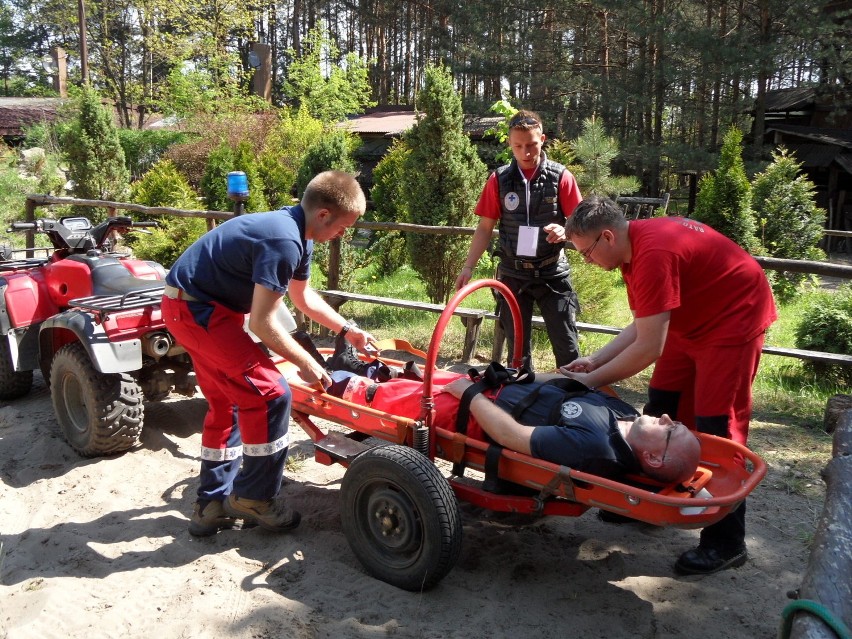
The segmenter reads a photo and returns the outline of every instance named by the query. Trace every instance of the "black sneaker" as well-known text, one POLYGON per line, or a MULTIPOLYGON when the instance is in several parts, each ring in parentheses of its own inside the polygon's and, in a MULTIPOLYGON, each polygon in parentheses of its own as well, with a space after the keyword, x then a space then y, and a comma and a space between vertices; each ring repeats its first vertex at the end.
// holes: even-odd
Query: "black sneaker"
POLYGON ((335 342, 335 350, 332 356, 328 361, 328 368, 333 371, 345 371, 354 373, 363 376, 371 364, 363 361, 358 357, 357 349, 346 341, 344 335, 338 335, 335 342))
POLYGON ((747 550, 744 546, 731 551, 699 546, 682 554, 673 567, 676 572, 683 575, 709 575, 725 569, 739 567, 745 564, 748 558, 747 550))

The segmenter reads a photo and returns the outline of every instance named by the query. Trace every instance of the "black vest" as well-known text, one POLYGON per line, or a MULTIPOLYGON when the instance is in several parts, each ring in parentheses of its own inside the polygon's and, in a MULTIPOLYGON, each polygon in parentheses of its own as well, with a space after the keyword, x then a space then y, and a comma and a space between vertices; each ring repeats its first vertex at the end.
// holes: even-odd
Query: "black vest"
MULTIPOLYGON (((533 275, 533 271, 540 270, 551 273, 560 268, 556 261, 564 245, 547 243, 543 227, 553 223, 564 224, 565 220, 559 204, 558 191, 560 177, 565 167, 558 163, 548 160, 542 151, 542 161, 534 178, 528 183, 529 195, 529 209, 527 205, 527 191, 522 174, 515 160, 497 169, 496 173, 499 190, 501 213, 499 224, 499 246, 497 252, 501 259, 500 269, 514 273, 533 275), (518 258, 516 251, 520 227, 529 225, 540 228, 535 257, 523 256, 518 258), (523 262, 526 268, 517 262, 523 262)), ((561 269, 568 268, 563 262, 561 269)))

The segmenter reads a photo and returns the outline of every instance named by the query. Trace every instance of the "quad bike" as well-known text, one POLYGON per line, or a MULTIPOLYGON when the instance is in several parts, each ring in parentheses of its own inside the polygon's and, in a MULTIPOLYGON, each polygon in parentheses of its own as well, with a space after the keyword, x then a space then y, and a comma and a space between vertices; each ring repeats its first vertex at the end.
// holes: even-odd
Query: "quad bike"
POLYGON ((57 420, 68 443, 84 457, 113 454, 129 449, 139 440, 144 418, 143 400, 154 401, 164 399, 172 390, 185 395, 195 394, 195 379, 190 358, 165 328, 160 309, 165 269, 155 262, 138 260, 112 252, 112 236, 145 227, 156 226, 156 222, 137 222, 128 217, 112 217, 94 227, 85 217, 63 217, 58 220, 47 219, 13 223, 8 231, 44 233, 54 246, 50 256, 13 258, 18 251, 0 250, 0 399, 9 400, 25 396, 32 387, 34 370, 39 369, 49 387, 57 420))

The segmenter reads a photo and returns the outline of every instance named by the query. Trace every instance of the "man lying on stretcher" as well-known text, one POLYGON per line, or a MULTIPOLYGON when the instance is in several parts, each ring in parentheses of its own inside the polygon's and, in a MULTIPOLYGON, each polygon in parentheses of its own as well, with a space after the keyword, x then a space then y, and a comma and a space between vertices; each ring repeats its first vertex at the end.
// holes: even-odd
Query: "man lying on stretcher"
MULTIPOLYGON (((633 407, 616 397, 587 387, 559 373, 513 375, 500 365, 493 363, 480 375, 436 371, 433 377, 436 426, 450 431, 463 432, 476 439, 487 440, 483 433, 503 447, 585 472, 616 479, 625 474, 641 472, 663 483, 683 483, 692 477, 699 462, 700 442, 681 422, 673 422, 666 414, 661 417, 641 416, 633 407)), ((423 383, 417 379, 393 378, 380 383, 349 371, 335 370, 331 375, 334 382, 327 392, 352 402, 395 415, 414 418, 419 414, 423 383)), ((355 369, 375 378, 375 368, 363 365, 355 369)))

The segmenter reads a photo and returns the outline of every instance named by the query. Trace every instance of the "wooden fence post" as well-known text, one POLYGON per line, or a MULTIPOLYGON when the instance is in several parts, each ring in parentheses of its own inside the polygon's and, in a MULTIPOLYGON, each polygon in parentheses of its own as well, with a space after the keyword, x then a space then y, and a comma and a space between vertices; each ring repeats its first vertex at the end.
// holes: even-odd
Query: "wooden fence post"
MULTIPOLYGON (((822 473, 827 485, 825 504, 814 538, 810 557, 798 596, 799 603, 811 602, 814 608, 828 612, 834 619, 852 628, 852 522, 852 500, 848 499, 852 491, 852 408, 844 412, 833 438, 833 456, 822 473)), ((816 613, 797 610, 793 614, 790 639, 835 639, 839 636, 816 613)), ((801 605, 795 601, 791 606, 801 605)))

